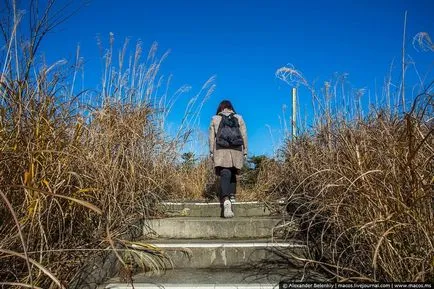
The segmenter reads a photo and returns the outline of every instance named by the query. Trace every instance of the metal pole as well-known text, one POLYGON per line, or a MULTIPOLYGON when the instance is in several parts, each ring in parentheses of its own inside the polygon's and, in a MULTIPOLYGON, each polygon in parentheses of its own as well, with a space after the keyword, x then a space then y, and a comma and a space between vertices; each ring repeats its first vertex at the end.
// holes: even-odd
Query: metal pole
POLYGON ((403 110, 405 112, 406 109, 405 104, 405 71, 406 67, 405 56, 405 48, 406 32, 407 14, 407 10, 405 11, 404 24, 403 34, 402 51, 402 75, 401 94, 403 110))
POLYGON ((294 141, 297 133, 296 130, 296 106, 297 102, 296 100, 297 94, 297 90, 296 88, 292 88, 292 138, 294 141))

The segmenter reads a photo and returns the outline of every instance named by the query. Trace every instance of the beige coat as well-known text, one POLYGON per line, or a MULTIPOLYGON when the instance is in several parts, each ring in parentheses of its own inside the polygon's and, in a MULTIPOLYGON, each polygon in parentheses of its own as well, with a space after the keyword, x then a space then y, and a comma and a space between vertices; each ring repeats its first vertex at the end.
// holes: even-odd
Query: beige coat
MULTIPOLYGON (((218 115, 213 116, 211 122, 209 129, 209 149, 211 154, 213 155, 214 167, 220 166, 221 167, 228 167, 226 168, 234 167, 238 169, 242 169, 244 162, 244 155, 247 155, 248 148, 247 141, 247 132, 245 123, 241 115, 235 114, 235 116, 238 120, 240 126, 240 130, 243 138, 244 145, 241 151, 230 149, 222 149, 216 150, 216 136, 220 122, 222 117, 218 115)), ((225 109, 222 113, 229 115, 232 111, 225 109)))

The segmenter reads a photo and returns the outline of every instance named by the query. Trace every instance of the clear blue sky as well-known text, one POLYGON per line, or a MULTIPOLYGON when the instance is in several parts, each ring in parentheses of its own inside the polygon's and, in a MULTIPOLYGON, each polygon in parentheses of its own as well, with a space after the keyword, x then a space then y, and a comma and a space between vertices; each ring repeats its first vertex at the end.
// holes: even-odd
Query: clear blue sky
MULTIPOLYGON (((109 32, 113 32, 117 43, 121 45, 126 36, 130 38, 132 51, 136 40, 141 39, 146 49, 156 40, 159 44, 161 54, 170 48, 171 53, 163 65, 162 73, 175 75, 171 88, 173 92, 182 84, 192 85, 192 91, 180 101, 170 117, 170 121, 175 125, 182 114, 186 102, 210 76, 216 75, 216 90, 202 110, 200 125, 205 132, 219 102, 224 99, 230 99, 237 110, 246 120, 252 154, 269 154, 282 134, 279 118, 282 114, 282 105, 289 105, 290 87, 274 77, 276 70, 289 63, 300 69, 309 81, 315 81, 320 84, 332 78, 334 73, 349 73, 348 79, 353 88, 368 88, 373 95, 376 81, 379 92, 393 60, 395 60, 395 83, 399 83, 399 77, 404 11, 408 10, 407 38, 408 52, 414 59, 420 72, 431 71, 431 81, 433 73, 434 54, 417 52, 411 45, 412 38, 417 32, 424 31, 434 36, 434 0, 367 0, 359 1, 329 0, 179 0, 93 0, 46 39, 43 49, 51 60, 64 57, 72 61, 76 45, 80 44, 85 61, 86 87, 97 87, 95 82, 101 74, 100 57, 95 35, 99 34, 107 41, 109 32), (270 135, 267 125, 272 128, 274 141, 270 135)), ((310 101, 306 91, 300 91, 302 101, 301 106, 307 106, 310 101)))

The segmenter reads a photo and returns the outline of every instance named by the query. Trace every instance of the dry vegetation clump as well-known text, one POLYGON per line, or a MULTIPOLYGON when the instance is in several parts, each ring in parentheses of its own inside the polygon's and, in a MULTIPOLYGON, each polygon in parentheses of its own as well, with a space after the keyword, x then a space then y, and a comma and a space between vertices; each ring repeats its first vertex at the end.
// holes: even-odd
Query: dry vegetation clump
MULTIPOLYGON (((105 65, 101 90, 76 92, 76 75, 83 69, 79 53, 72 71, 66 69, 63 61, 47 66, 36 58, 39 42, 56 24, 62 11, 50 11, 55 6, 49 6, 40 20, 35 13, 33 21, 38 21, 29 42, 21 43, 16 31, 21 22, 13 0, 7 10, 12 16, 1 22, 8 49, 0 64, 3 69, 0 74, 0 287, 27 286, 38 288, 73 288, 81 277, 80 270, 86 263, 113 251, 122 269, 130 275, 132 266, 141 270, 160 269, 164 262, 158 249, 142 244, 129 242, 140 235, 142 222, 154 212, 155 203, 169 195, 170 191, 180 191, 180 184, 171 181, 177 176, 176 157, 189 128, 185 127, 174 137, 168 137, 164 130, 164 122, 173 100, 167 99, 167 91, 158 93, 158 88, 165 85, 164 78, 158 74, 165 55, 156 57, 157 45, 153 45, 146 59, 142 60, 142 45, 138 43, 127 67, 123 67, 127 49, 126 43, 119 54, 119 62, 116 68, 112 61, 114 37, 110 34, 110 46, 104 54, 105 65), (12 25, 7 21, 14 19, 12 25)), ((175 96, 183 92, 182 88, 175 96)))
POLYGON ((167 199, 173 201, 199 201, 205 199, 214 199, 215 197, 214 177, 212 163, 211 159, 207 157, 203 158, 196 158, 193 152, 183 153, 181 162, 172 167, 173 171, 172 177, 169 181, 172 185, 173 189, 165 195, 167 199))
POLYGON ((274 171, 280 175, 280 180, 274 184, 274 194, 287 197, 287 211, 302 224, 300 235, 310 247, 308 256, 302 260, 321 269, 340 281, 434 281, 434 192, 433 188, 434 126, 433 119, 434 95, 427 90, 418 96, 409 112, 400 114, 384 110, 373 112, 366 118, 357 117, 352 121, 338 115, 325 113, 311 132, 302 134, 294 142, 288 141, 283 151, 285 160, 280 168, 274 171))
POLYGON ((275 159, 263 155, 249 157, 246 163, 240 174, 237 189, 237 199, 245 201, 252 201, 275 202, 279 195, 273 192, 276 188, 276 184, 279 182, 281 174, 279 172, 281 169, 280 163, 275 159))
MULTIPOLYGON (((168 182, 173 183, 173 187, 166 199, 182 201, 199 201, 203 200, 212 202, 219 201, 220 185, 220 177, 216 175, 212 161, 209 157, 195 158, 191 152, 183 154, 183 162, 175 166, 176 171, 168 182), (178 184, 177 188, 175 184, 178 184)), ((236 201, 273 201, 275 196, 269 193, 279 176, 274 170, 279 167, 277 162, 264 156, 253 157, 247 161, 237 178, 236 197, 236 201), (261 165, 253 167, 249 164, 257 159, 261 159, 261 165)))
MULTIPOLYGON (((88 110, 75 110, 80 104, 76 99, 66 102, 60 102, 66 91, 56 76, 42 71, 36 78, 23 80, 3 78, 1 83, 0 132, 0 190, 2 197, 0 232, 0 280, 36 285, 45 288, 69 284, 88 259, 110 248, 120 248, 119 259, 123 259, 123 249, 130 249, 123 240, 137 237, 138 222, 152 214, 155 202, 171 189, 166 182, 174 172, 172 163, 175 152, 172 141, 165 140, 163 133, 153 118, 156 114, 149 103, 136 104, 107 101, 104 105, 88 110)), ((148 255, 154 254, 153 250, 146 250, 148 255)), ((152 261, 145 266, 152 266, 152 261)))

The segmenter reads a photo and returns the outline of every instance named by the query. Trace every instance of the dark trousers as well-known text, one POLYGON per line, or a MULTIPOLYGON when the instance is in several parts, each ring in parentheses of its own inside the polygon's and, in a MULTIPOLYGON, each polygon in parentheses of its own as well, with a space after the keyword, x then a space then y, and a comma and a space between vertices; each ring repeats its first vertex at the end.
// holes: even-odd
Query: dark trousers
POLYGON ((236 191, 236 175, 237 169, 235 168, 231 168, 217 167, 217 172, 220 177, 220 200, 223 200, 226 196, 228 199, 230 195, 235 195, 236 191))

